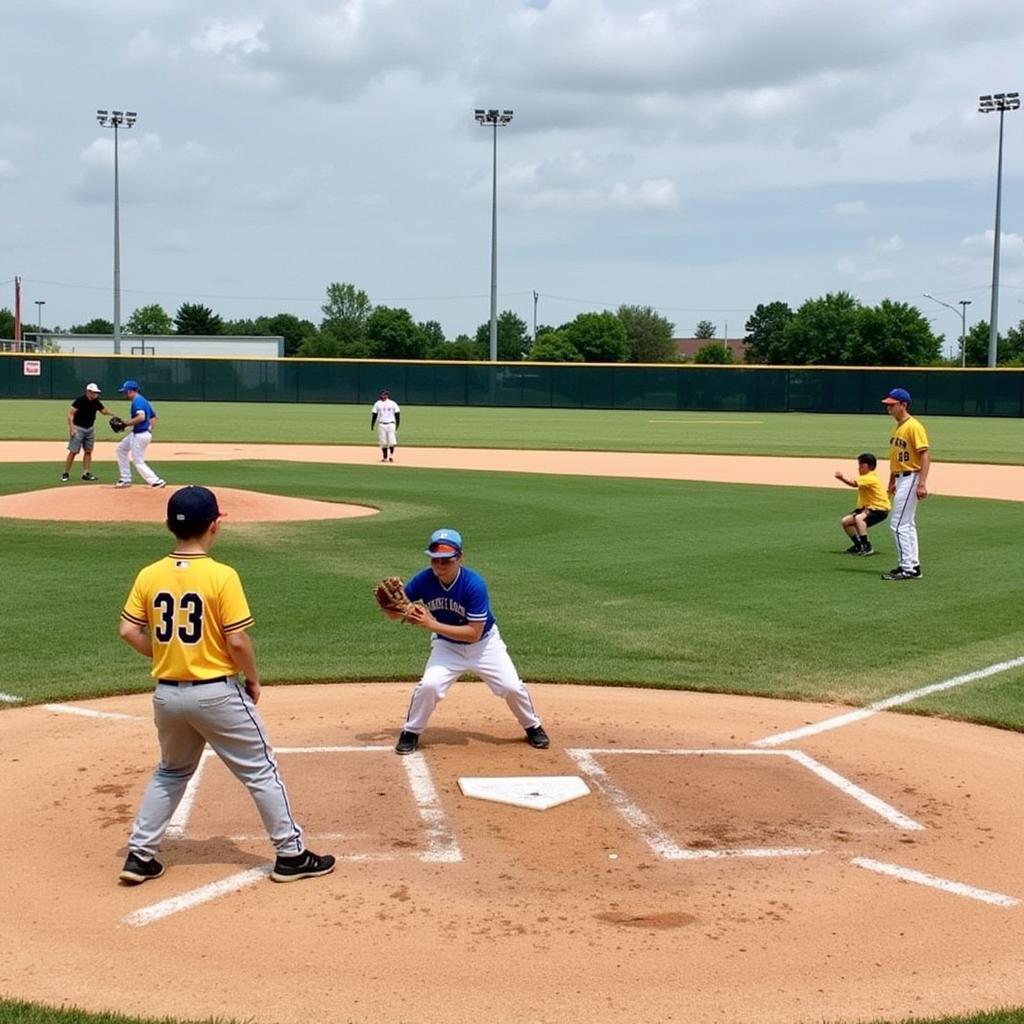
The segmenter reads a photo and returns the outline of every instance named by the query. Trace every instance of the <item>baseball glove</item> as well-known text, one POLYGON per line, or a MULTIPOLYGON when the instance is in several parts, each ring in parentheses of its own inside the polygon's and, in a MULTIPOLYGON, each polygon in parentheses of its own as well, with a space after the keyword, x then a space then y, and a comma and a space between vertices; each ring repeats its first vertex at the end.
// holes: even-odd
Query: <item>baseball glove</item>
POLYGON ((110 429, 116 433, 124 431, 127 425, 123 419, 115 415, 110 417, 109 421, 110 429))
POLYGON ((383 611, 400 614, 404 622, 414 606, 404 591, 403 581, 397 577, 391 576, 383 579, 375 586, 373 593, 378 604, 383 611))

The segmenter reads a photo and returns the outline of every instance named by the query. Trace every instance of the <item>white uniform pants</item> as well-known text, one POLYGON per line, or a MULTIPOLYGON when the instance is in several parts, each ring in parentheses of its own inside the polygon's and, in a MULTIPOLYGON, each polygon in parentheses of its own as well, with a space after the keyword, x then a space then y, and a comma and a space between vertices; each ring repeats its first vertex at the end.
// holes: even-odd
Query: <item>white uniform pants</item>
POLYGON ((146 453, 153 436, 150 431, 128 434, 117 444, 116 451, 120 480, 128 483, 132 481, 130 463, 134 463, 136 470, 145 482, 151 485, 157 482, 159 478, 147 464, 145 460, 146 453))
POLYGON ((890 523, 899 560, 899 568, 912 569, 919 565, 919 549, 915 518, 918 501, 917 490, 919 475, 916 471, 896 478, 890 518, 890 523))
POLYGON ((479 641, 472 644, 455 644, 434 635, 430 655, 422 677, 412 694, 408 714, 402 730, 420 734, 424 729, 433 711, 446 694, 452 683, 464 672, 475 673, 483 680, 495 696, 503 698, 524 730, 540 724, 525 683, 520 679, 496 625, 479 641))
POLYGON ((129 849, 148 860, 156 855, 167 828, 200 761, 206 742, 251 794, 277 854, 289 856, 303 852, 302 830, 293 818, 287 794, 260 715, 237 677, 231 676, 224 682, 172 686, 157 684, 153 697, 154 716, 162 756, 145 792, 129 842, 129 849))
POLYGON ((383 449, 396 446, 396 426, 394 422, 386 423, 378 422, 378 431, 379 447, 383 449))

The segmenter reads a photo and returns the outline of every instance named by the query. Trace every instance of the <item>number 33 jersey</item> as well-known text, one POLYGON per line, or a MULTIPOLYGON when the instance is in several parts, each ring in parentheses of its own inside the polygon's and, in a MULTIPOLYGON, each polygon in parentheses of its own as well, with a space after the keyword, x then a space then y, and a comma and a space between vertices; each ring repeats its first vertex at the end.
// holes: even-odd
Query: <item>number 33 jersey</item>
POLYGON ((172 553, 139 571, 122 612, 122 618, 138 625, 149 627, 153 650, 151 675, 155 678, 194 680, 234 674, 237 670, 228 650, 225 638, 227 634, 248 628, 254 622, 238 573, 232 568, 202 554, 172 553))

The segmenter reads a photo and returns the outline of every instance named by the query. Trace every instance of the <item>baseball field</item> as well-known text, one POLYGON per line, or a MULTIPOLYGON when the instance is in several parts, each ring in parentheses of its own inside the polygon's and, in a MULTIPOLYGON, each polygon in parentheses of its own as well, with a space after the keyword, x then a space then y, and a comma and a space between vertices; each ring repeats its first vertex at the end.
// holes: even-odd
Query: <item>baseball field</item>
POLYGON ((196 1019, 453 1021, 479 1019, 516 998, 521 1020, 988 1021, 1024 1020, 1024 994, 1024 871, 1019 864, 1019 760, 1024 751, 1024 585, 1018 568, 1024 423, 1008 420, 927 419, 936 464, 919 518, 924 579, 891 585, 878 577, 895 562, 887 524, 874 528, 875 558, 850 558, 838 521, 856 494, 831 478, 865 449, 886 456, 888 417, 404 409, 396 465, 378 466, 367 409, 345 406, 190 405, 153 400, 161 419, 148 459, 169 484, 203 483, 222 493, 348 506, 364 515, 276 519, 229 516, 215 555, 239 569, 257 621, 253 636, 268 689, 263 702, 272 737, 294 754, 282 762, 310 831, 353 855, 331 879, 269 894, 257 885, 138 927, 124 923, 186 882, 202 885, 267 857, 228 782, 211 771, 197 802, 196 832, 168 843, 168 876, 135 892, 114 884, 125 835, 157 748, 146 710, 147 666, 115 637, 119 609, 136 570, 169 549, 159 512, 167 492, 115 491, 110 439, 101 436, 93 483, 59 483, 65 403, 22 401, 0 403, 0 558, 8 583, 0 592, 3 763, 18 795, 4 809, 8 837, 35 821, 31 844, 62 850, 59 869, 81 876, 64 914, 31 898, 19 909, 19 843, 4 846, 4 933, 37 956, 68 962, 49 920, 81 912, 88 951, 69 938, 81 966, 64 981, 13 962, 0 968, 0 1021, 116 1020, 62 1015, 50 1005, 196 1019), (380 576, 416 572, 427 535, 442 524, 462 530, 467 564, 486 573, 500 627, 552 733, 552 756, 528 757, 505 713, 477 682, 458 684, 420 748, 461 853, 458 862, 435 861, 389 750, 425 656, 425 636, 379 617, 369 591, 380 576), (133 948, 146 958, 193 943, 210 929, 263 934, 258 1002, 248 1000, 205 964, 192 1001, 136 980, 101 983, 100 964, 133 948), (461 799, 459 776, 499 774, 583 774, 592 795, 542 813, 461 799), (719 472, 709 480, 686 462, 686 455, 714 456, 719 472), (286 943, 308 943, 310 955, 272 968, 286 943), (766 484, 731 455, 772 460, 766 484), (11 515, 2 501, 34 495, 34 513, 11 515), (50 758, 44 790, 27 767, 42 752, 50 758), (465 469, 466 450, 485 450, 465 469))

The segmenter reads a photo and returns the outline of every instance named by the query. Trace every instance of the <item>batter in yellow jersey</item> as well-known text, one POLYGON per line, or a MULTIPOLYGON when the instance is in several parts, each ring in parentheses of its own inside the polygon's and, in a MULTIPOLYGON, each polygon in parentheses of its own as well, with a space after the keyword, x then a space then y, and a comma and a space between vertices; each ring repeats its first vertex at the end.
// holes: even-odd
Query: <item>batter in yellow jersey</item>
POLYGON ((277 855, 270 877, 280 883, 327 874, 334 869, 335 858, 306 850, 272 748, 256 706, 262 690, 248 628, 254 622, 237 571, 214 560, 208 553, 219 532, 221 515, 216 496, 205 487, 189 486, 174 492, 167 504, 167 525, 177 540, 171 554, 139 571, 121 614, 120 635, 133 649, 151 659, 151 674, 157 680, 152 702, 162 756, 146 790, 129 841, 129 853, 119 878, 132 886, 161 876, 165 871, 155 854, 208 744, 252 796, 277 855))
POLYGON ((894 387, 882 401, 895 423, 890 439, 890 475, 888 492, 892 498, 892 511, 891 526, 899 559, 898 566, 882 576, 886 580, 908 580, 921 578, 918 535, 916 525, 916 504, 928 497, 927 480, 931 464, 931 456, 928 438, 924 426, 908 412, 912 397, 906 389, 894 387))

